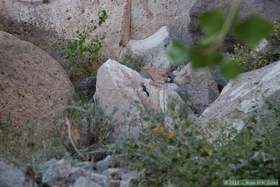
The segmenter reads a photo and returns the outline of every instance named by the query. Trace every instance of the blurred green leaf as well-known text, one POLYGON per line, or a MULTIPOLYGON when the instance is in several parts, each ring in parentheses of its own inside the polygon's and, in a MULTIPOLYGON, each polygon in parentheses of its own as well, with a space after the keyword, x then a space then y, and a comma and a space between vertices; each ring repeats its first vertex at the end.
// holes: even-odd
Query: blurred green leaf
POLYGON ((208 62, 209 66, 211 66, 219 64, 223 62, 224 58, 223 54, 218 51, 215 51, 211 53, 208 58, 208 62))
POLYGON ((218 51, 209 52, 209 48, 207 46, 203 46, 199 45, 200 46, 197 46, 190 48, 189 53, 190 59, 194 68, 199 68, 208 66, 209 67, 218 64, 222 63, 223 59, 223 55, 218 51))
POLYGON ((174 62, 178 64, 183 62, 187 60, 188 58, 188 50, 184 45, 179 42, 173 42, 168 46, 167 51, 167 52, 169 56, 174 62))
POLYGON ((202 46, 195 46, 191 48, 190 48, 189 52, 190 58, 193 68, 199 68, 208 66, 208 55, 206 50, 207 49, 202 46))
POLYGON ((253 15, 246 18, 246 19, 237 24, 234 30, 237 37, 241 39, 243 41, 247 43, 249 47, 253 48, 257 46, 260 41, 271 34, 273 27, 271 23, 260 17, 255 15, 253 15))
POLYGON ((209 35, 213 35, 219 33, 221 30, 225 22, 225 18, 223 14, 222 14, 220 10, 216 9, 217 10, 214 10, 207 12, 203 14, 199 17, 199 22, 202 29, 205 33, 209 35))
POLYGON ((221 72, 226 78, 231 79, 235 79, 242 71, 242 67, 240 65, 233 63, 226 63, 222 65, 221 68, 221 72))

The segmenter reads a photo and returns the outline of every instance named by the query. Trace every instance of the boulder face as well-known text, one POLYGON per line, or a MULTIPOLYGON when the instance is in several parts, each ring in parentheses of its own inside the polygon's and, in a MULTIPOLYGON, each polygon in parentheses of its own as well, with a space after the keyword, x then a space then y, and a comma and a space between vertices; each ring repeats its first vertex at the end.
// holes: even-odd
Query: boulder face
POLYGON ((250 72, 242 74, 236 81, 230 81, 228 85, 223 90, 221 94, 216 101, 209 106, 202 114, 200 119, 206 124, 202 126, 202 130, 211 141, 215 140, 224 133, 228 134, 232 130, 239 132, 252 118, 268 119, 271 117, 267 117, 272 113, 269 110, 268 103, 280 104, 280 60, 263 68, 250 72))
POLYGON ((29 124, 34 124, 43 128, 42 124, 49 123, 53 120, 53 115, 62 111, 64 106, 72 96, 73 92, 73 87, 62 67, 52 58, 48 54, 32 44, 21 40, 5 32, 0 32, 0 96, 0 120, 9 120, 12 126, 20 127, 29 124))
POLYGON ((155 82, 150 79, 145 79, 137 72, 113 60, 109 60, 102 65, 98 71, 97 76, 96 92, 95 97, 99 104, 106 114, 112 118, 116 125, 115 129, 117 133, 124 132, 130 127, 129 133, 135 133, 140 128, 139 125, 145 124, 144 119, 150 111, 153 111, 167 113, 169 102, 173 102, 173 100, 177 103, 182 103, 181 98, 177 94, 172 87, 167 84, 163 84, 155 82))
MULTIPOLYGON (((161 27, 165 25, 172 29, 172 37, 186 41, 187 39, 187 29, 189 22, 189 11, 192 5, 195 0, 184 0, 162 1, 158 0, 154 1, 144 0, 99 0, 95 1, 91 0, 49 0, 45 3, 41 0, 36 1, 22 0, 1 0, 0 5, 0 22, 4 20, 14 23, 22 23, 44 30, 52 31, 57 34, 59 38, 66 39, 70 39, 76 36, 76 31, 82 31, 90 24, 92 20, 98 21, 98 11, 105 10, 108 12, 108 19, 105 25, 91 33, 91 37, 97 34, 102 35, 106 32, 106 38, 104 42, 103 55, 109 57, 118 57, 121 47, 127 43, 121 40, 136 39, 143 39, 157 31, 161 27), (128 3, 132 3, 130 7, 128 3)), ((48 36, 41 36, 42 41, 48 36)), ((30 29, 32 33, 36 29, 30 29)))

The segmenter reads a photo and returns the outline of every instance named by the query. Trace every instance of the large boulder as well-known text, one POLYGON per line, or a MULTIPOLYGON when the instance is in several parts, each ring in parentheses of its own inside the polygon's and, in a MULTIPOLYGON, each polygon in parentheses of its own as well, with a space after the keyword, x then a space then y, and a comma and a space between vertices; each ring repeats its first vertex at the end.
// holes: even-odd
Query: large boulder
MULTIPOLYGON (((118 135, 120 132, 137 133, 140 126, 145 124, 144 118, 151 115, 149 112, 153 111, 167 113, 169 109, 168 105, 174 100, 177 104, 183 103, 181 99, 176 93, 171 85, 158 83, 151 80, 143 78, 139 73, 113 60, 109 60, 102 65, 98 71, 97 76, 96 92, 95 96, 98 102, 106 114, 111 116, 113 121, 115 122, 115 130, 118 135), (125 131, 128 129, 132 131, 125 131)), ((138 134, 130 134, 134 136, 138 134)))
POLYGON ((213 77, 210 71, 206 69, 201 69, 197 70, 192 68, 191 63, 188 63, 187 65, 182 68, 179 72, 175 73, 175 75, 174 82, 180 87, 176 90, 180 95, 183 98, 191 103, 195 112, 195 113, 200 114, 218 97, 219 93, 218 86, 213 77))
POLYGON ((34 124, 36 128, 34 130, 39 129, 44 130, 52 128, 48 125, 53 122, 54 115, 62 112, 69 99, 71 98, 74 90, 71 83, 62 67, 52 58, 48 54, 32 44, 28 42, 20 40, 12 35, 4 32, 0 32, 0 96, 0 119, 9 121, 11 126, 21 127, 30 124, 34 124))
MULTIPOLYGON (((36 44, 40 44, 40 42, 49 41, 49 36, 45 34, 42 30, 52 31, 56 34, 58 38, 66 39, 70 39, 76 36, 76 31, 83 31, 91 22, 91 20, 98 21, 98 12, 103 9, 107 11, 109 16, 108 20, 104 26, 94 31, 94 33, 90 33, 91 37, 97 34, 101 35, 107 33, 103 50, 103 55, 110 57, 117 57, 122 46, 130 39, 143 39, 155 32, 161 27, 165 25, 172 29, 172 37, 179 39, 188 40, 187 29, 189 22, 189 11, 192 5, 195 0, 152 1, 146 0, 95 0, 50 0, 46 1, 38 0, 1 0, 0 5, 0 22, 7 21, 10 23, 19 24, 30 25, 27 34, 35 36, 39 40, 36 44)), ((20 34, 20 28, 15 31, 20 34)))
POLYGON ((201 127, 202 131, 210 141, 218 140, 218 138, 225 136, 233 137, 245 127, 253 119, 259 121, 265 119, 266 123, 270 119, 272 124, 274 120, 269 117, 272 113, 269 108, 269 103, 280 105, 280 60, 263 68, 250 72, 242 74, 237 80, 231 81, 229 83, 223 90, 221 94, 216 101, 209 106, 202 114, 200 118, 202 125, 201 127))

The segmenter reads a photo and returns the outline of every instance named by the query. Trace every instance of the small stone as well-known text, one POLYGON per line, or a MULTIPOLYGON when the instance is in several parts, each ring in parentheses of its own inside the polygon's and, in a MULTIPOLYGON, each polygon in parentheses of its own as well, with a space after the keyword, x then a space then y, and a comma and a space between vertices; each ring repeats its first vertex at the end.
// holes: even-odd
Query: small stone
POLYGON ((131 182, 134 180, 135 180, 139 177, 139 173, 136 171, 129 171, 129 172, 122 174, 121 187, 129 187, 131 182))
POLYGON ((122 176, 121 178, 122 173, 121 175, 122 170, 119 168, 110 168, 106 170, 103 172, 103 175, 105 175, 110 178, 116 180, 121 180, 122 176))
POLYGON ((73 187, 101 187, 100 185, 90 180, 90 178, 86 177, 79 177, 76 181, 73 187))
POLYGON ((106 175, 98 174, 93 172, 91 175, 91 177, 92 181, 93 181, 101 185, 102 186, 107 186, 108 184, 108 177, 104 176, 106 175))
POLYGON ((69 177, 68 176, 68 181, 74 181, 78 178, 82 176, 86 176, 87 175, 87 171, 82 168, 72 168, 71 171, 71 173, 69 177))
POLYGON ((33 185, 27 183, 29 182, 25 181, 25 177, 23 173, 23 172, 16 168, 12 166, 8 165, 1 161, 0 162, 0 187, 30 187, 33 185))
POLYGON ((42 182, 45 184, 51 185, 57 182, 58 181, 65 179, 70 175, 71 171, 71 165, 69 162, 69 161, 63 159, 58 161, 55 159, 53 159, 44 164, 41 171, 42 175, 42 182))
POLYGON ((121 181, 119 180, 110 180, 109 182, 109 186, 112 187, 120 187, 121 181))
POLYGON ((102 173, 103 171, 109 168, 110 163, 112 159, 110 155, 108 156, 103 160, 97 162, 95 166, 98 172, 102 173))
POLYGON ((75 167, 81 168, 85 170, 91 170, 92 168, 92 163, 87 161, 83 162, 80 162, 75 165, 75 167))

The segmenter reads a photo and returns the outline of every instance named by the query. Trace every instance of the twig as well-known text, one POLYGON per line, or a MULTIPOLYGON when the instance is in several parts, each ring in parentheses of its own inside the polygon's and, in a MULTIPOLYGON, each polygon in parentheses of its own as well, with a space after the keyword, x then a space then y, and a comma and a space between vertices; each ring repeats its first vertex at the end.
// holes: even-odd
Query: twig
POLYGON ((71 131, 71 124, 68 118, 66 117, 65 116, 65 121, 67 126, 68 132, 68 137, 70 141, 70 142, 72 145, 77 154, 84 160, 86 160, 86 158, 78 149, 72 138, 71 131))

